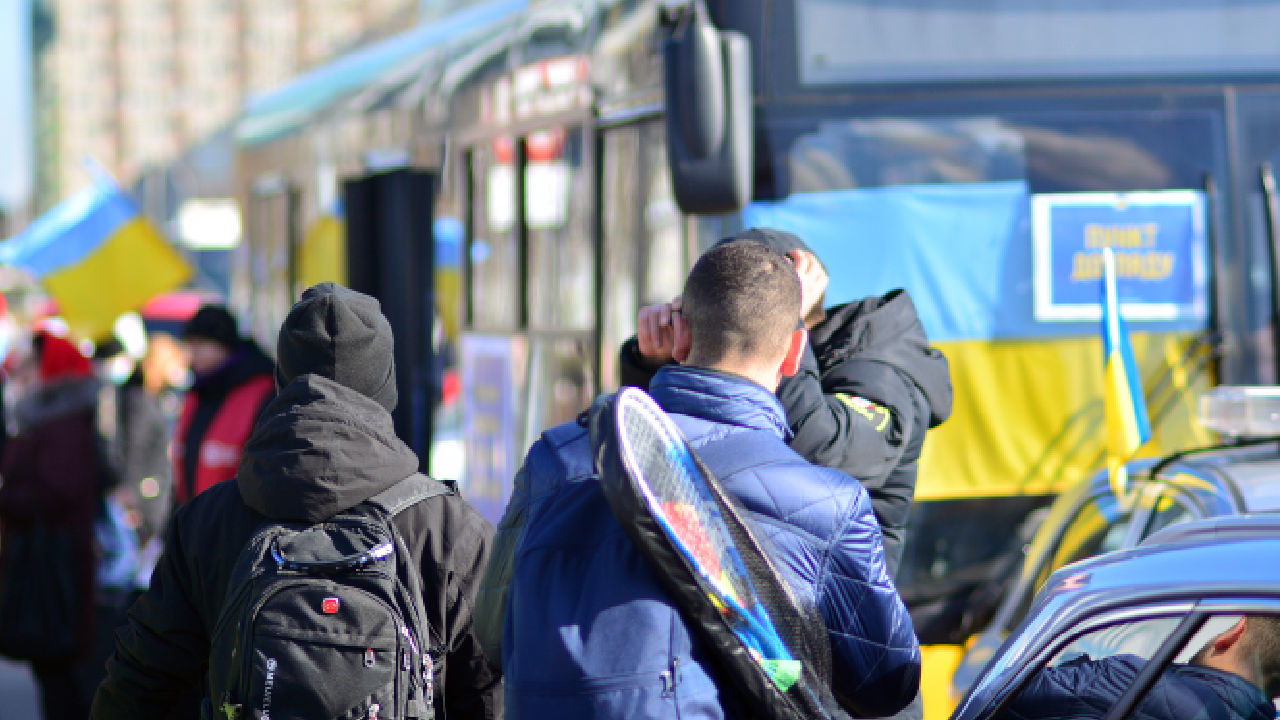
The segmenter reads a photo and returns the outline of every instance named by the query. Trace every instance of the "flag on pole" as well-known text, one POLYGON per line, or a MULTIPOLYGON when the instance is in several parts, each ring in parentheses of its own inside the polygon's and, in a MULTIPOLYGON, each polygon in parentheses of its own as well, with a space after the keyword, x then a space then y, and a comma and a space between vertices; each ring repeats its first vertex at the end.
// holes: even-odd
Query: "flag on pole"
POLYGON ((115 320, 120 314, 139 309, 151 297, 183 285, 192 275, 192 268, 138 209, 133 202, 109 177, 95 177, 94 184, 40 216, 22 233, 0 245, 0 264, 15 266, 31 272, 59 304, 61 314, 75 335, 96 341, 110 337, 115 320))
POLYGON ((1105 378, 1105 411, 1108 469, 1112 488, 1119 498, 1127 493, 1127 473, 1124 464, 1151 435, 1150 425, 1133 349, 1121 316, 1117 294, 1114 252, 1105 247, 1102 295, 1102 322, 1105 378))

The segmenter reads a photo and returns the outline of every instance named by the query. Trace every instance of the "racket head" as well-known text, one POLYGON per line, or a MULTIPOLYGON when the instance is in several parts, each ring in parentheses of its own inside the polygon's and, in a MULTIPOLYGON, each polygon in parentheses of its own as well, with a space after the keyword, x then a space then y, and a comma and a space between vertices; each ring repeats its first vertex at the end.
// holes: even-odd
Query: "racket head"
POLYGON ((646 394, 624 393, 619 396, 616 409, 618 445, 622 463, 651 513, 697 571, 705 577, 722 601, 743 615, 758 604, 754 587, 745 565, 731 538, 729 529, 710 486, 712 482, 671 420, 646 394))

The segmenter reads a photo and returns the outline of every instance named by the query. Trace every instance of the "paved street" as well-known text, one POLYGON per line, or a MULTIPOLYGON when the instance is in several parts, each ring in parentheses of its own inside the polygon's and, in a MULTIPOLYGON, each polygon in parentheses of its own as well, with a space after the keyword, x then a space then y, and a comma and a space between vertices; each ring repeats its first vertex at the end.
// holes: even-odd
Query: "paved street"
POLYGON ((34 681, 26 665, 13 662, 0 658, 0 720, 37 720, 38 704, 34 681))

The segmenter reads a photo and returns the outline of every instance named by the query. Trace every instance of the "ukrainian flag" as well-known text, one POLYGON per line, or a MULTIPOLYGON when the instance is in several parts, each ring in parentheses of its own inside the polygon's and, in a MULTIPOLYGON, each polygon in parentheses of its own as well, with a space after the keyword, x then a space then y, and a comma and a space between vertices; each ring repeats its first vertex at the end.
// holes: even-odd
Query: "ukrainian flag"
POLYGON ((93 186, 68 199, 34 221, 24 232, 0 245, 0 263, 26 269, 41 280, 52 297, 59 303, 61 314, 75 335, 96 341, 110 336, 118 315, 138 309, 154 295, 182 286, 192 275, 192 268, 114 183, 99 179, 93 186))
POLYGON ((1102 322, 1105 376, 1105 408, 1108 466, 1113 491, 1122 498, 1127 491, 1127 476, 1124 464, 1152 435, 1140 380, 1137 372, 1134 352, 1121 316, 1117 295, 1114 253, 1107 247, 1104 253, 1104 272, 1102 294, 1102 322))

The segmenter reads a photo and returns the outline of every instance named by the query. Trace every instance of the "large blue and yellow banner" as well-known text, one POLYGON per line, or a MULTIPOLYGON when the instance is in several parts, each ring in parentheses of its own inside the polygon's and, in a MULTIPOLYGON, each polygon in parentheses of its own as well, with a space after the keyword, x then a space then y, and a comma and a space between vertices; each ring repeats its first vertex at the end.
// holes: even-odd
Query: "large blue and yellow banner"
POLYGON ((1198 394, 1209 385, 1209 347, 1197 339, 1207 325, 1203 193, 1194 189, 1119 194, 1037 194, 1023 181, 907 185, 794 194, 779 202, 754 202, 744 214, 744 223, 794 231, 812 247, 829 271, 828 305, 904 288, 910 292, 928 336, 949 358, 955 397, 952 418, 930 433, 922 458, 916 497, 930 499, 1052 493, 1094 473, 1106 458, 1105 401, 1107 387, 1097 362, 1104 349, 1098 329, 1100 261, 1102 246, 1133 256, 1118 261, 1119 289, 1127 315, 1135 305, 1139 311, 1130 324, 1138 380, 1148 389, 1153 429, 1152 452, 1211 442, 1212 438, 1196 421, 1198 394), (1060 306, 1086 302, 1088 310, 1073 317, 1049 317, 1037 312, 1037 297, 1048 297, 1060 306), (1049 223, 1035 229, 1037 208, 1048 208, 1049 223), (1037 247, 1052 249, 1049 265, 1037 261, 1037 247))
POLYGON ((101 179, 91 187, 66 200, 33 222, 24 232, 0 245, 0 263, 25 269, 41 281, 59 305, 61 314, 75 336, 96 340, 110 337, 115 320, 123 313, 139 309, 149 298, 182 285, 193 275, 191 267, 117 186, 101 179))

